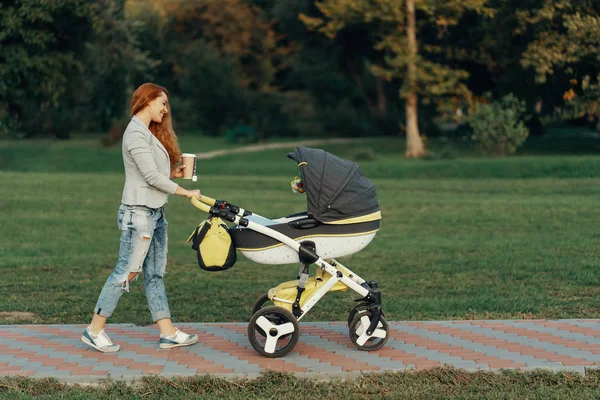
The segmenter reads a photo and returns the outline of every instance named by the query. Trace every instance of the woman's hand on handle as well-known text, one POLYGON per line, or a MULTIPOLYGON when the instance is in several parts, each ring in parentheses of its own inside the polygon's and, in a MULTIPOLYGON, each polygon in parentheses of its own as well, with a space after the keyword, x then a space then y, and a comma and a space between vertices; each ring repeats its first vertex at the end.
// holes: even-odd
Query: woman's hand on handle
POLYGON ((196 189, 197 190, 187 190, 185 196, 188 198, 198 197, 199 199, 200 195, 201 197, 200 190, 196 189))
POLYGON ((188 191, 188 194, 185 196, 189 198, 196 197, 201 197, 201 195, 200 190, 197 189, 195 190, 188 191))
POLYGON ((184 196, 191 199, 193 196, 199 197, 201 196, 200 192, 201 191, 197 189, 193 190, 187 190, 179 186, 174 194, 184 196))

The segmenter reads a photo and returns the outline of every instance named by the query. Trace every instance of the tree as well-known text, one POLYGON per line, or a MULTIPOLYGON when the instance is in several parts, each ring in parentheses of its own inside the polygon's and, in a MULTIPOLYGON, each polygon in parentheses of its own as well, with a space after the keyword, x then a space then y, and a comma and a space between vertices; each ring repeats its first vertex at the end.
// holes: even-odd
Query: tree
POLYGON ((301 122, 297 133, 305 135, 333 135, 356 136, 378 133, 387 134, 397 128, 393 121, 391 130, 389 124, 397 111, 394 103, 389 100, 395 96, 389 84, 386 88, 383 77, 376 77, 368 71, 366 59, 381 62, 379 52, 373 49, 375 43, 372 38, 369 31, 358 26, 354 29, 348 29, 336 36, 335 40, 330 40, 324 35, 308 30, 306 25, 298 18, 299 13, 319 17, 319 11, 314 4, 314 0, 299 0, 292 2, 285 0, 246 0, 259 6, 269 19, 274 21, 274 28, 283 36, 285 41, 294 44, 296 51, 293 55, 291 68, 280 75, 282 92, 286 98, 284 106, 291 112, 291 120, 301 122))
POLYGON ((184 128, 201 129, 210 134, 218 134, 221 128, 241 123, 254 125, 257 129, 266 129, 263 103, 279 96, 282 75, 291 65, 295 49, 293 42, 287 40, 274 29, 274 21, 250 1, 238 0, 225 0, 218 2, 210 0, 200 0, 192 2, 180 0, 128 0, 128 16, 146 21, 152 28, 139 38, 143 48, 149 48, 152 56, 163 61, 156 71, 173 96, 174 109, 189 115, 182 124, 188 124, 184 128), (261 104, 257 104, 257 97, 261 97, 261 104))
POLYGON ((161 61, 151 57, 149 51, 141 49, 137 34, 144 31, 143 22, 135 18, 126 18, 125 11, 125 0, 96 0, 90 4, 90 11, 93 27, 93 34, 86 46, 84 65, 85 79, 77 84, 86 89, 80 97, 80 103, 85 103, 96 128, 106 131, 116 122, 128 114, 130 96, 139 84, 151 80, 153 72, 161 61))
POLYGON ((16 131, 20 126, 30 135, 40 132, 50 133, 60 137, 68 136, 68 132, 54 125, 57 115, 67 107, 62 101, 67 93, 69 77, 80 72, 82 67, 80 56, 84 51, 84 43, 91 33, 88 2, 84 0, 57 0, 45 3, 43 7, 38 0, 9 1, 4 1, 0 7, 0 19, 3 27, 0 31, 0 134, 16 131))
POLYGON ((398 95, 405 100, 407 146, 405 156, 410 157, 419 157, 425 154, 425 148, 419 132, 418 119, 419 95, 425 102, 445 100, 452 96, 468 96, 469 91, 462 81, 469 75, 466 71, 450 67, 443 61, 443 49, 440 44, 440 39, 451 25, 455 25, 462 14, 469 9, 489 14, 490 10, 484 7, 486 0, 462 0, 449 2, 441 0, 325 0, 315 3, 324 17, 311 17, 301 14, 301 19, 309 28, 318 30, 332 38, 349 27, 362 26, 376 38, 374 49, 382 53, 384 63, 371 65, 370 69, 373 74, 386 80, 401 79, 403 83, 398 95), (418 35, 428 29, 437 30, 437 35, 428 35, 429 42, 419 42, 418 35))
POLYGON ((520 31, 533 30, 534 38, 528 45, 521 62, 523 67, 535 69, 537 82, 543 83, 560 72, 563 78, 560 84, 565 89, 562 99, 567 107, 565 116, 569 118, 586 116, 590 119, 596 119, 600 130, 600 112, 598 91, 600 80, 598 64, 600 60, 600 1, 588 0, 575 2, 564 0, 544 0, 539 2, 539 6, 532 10, 523 10, 518 13, 520 24, 520 31))
POLYGON ((200 40, 214 48, 223 57, 227 57, 235 62, 241 86, 252 90, 265 91, 276 89, 276 74, 289 66, 289 56, 294 50, 293 45, 281 43, 282 38, 273 28, 274 21, 266 19, 259 8, 241 0, 224 0, 220 1, 204 0, 189 2, 178 0, 164 1, 163 11, 169 20, 169 28, 180 42, 189 44, 200 40))

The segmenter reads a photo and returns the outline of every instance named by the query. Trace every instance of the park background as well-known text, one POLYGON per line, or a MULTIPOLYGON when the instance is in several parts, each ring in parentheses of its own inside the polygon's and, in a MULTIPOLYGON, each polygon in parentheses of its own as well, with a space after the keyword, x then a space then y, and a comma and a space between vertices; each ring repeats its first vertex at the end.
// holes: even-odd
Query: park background
MULTIPOLYGON (((124 180, 119 140, 129 118, 128 103, 135 87, 150 80, 168 88, 175 126, 182 152, 205 153, 222 150, 223 155, 198 159, 198 182, 180 181, 182 185, 272 218, 306 210, 306 197, 291 193, 289 182, 299 170, 286 154, 307 139, 321 141, 312 145, 357 162, 376 187, 383 217, 381 231, 366 249, 340 261, 366 279, 378 279, 388 320, 567 318, 598 318, 599 312, 597 203, 600 192, 598 63, 600 56, 600 4, 594 1, 406 0, 269 0, 151 0, 8 0, 0 5, 0 154, 0 269, 0 323, 87 323, 102 285, 116 263, 119 237, 115 219, 124 180), (259 149, 280 142, 284 147, 259 149)), ((167 207, 170 241, 166 285, 175 322, 225 322, 249 320, 253 301, 272 287, 295 278, 297 266, 258 265, 240 257, 235 267, 219 274, 201 271, 186 238, 205 216, 185 199, 172 196, 167 207)), ((111 323, 151 324, 140 280, 122 299, 111 323)), ((345 321, 354 297, 346 293, 329 293, 311 311, 306 320, 345 321)))

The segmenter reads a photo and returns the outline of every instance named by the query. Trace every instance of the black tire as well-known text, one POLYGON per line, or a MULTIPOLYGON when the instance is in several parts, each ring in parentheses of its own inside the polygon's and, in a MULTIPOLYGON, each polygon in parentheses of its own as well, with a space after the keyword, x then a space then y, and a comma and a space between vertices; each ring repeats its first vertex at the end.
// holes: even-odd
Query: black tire
POLYGON ((255 313, 250 320, 248 326, 248 336, 250 343, 255 350, 263 356, 271 358, 282 357, 291 351, 297 343, 300 335, 300 328, 297 319, 286 308, 272 306, 262 308, 255 313), (286 332, 282 334, 280 330, 282 328, 286 329, 286 332))
POLYGON ((265 293, 257 299, 253 306, 252 312, 252 316, 253 315, 262 308, 266 306, 274 306, 274 305, 271 299, 269 299, 268 294, 265 293))
MULTIPOLYGON (((263 308, 268 307, 273 307, 275 306, 274 302, 270 299, 269 300, 268 294, 264 294, 258 298, 253 307, 253 310, 252 315, 253 315, 257 312, 263 308)), ((258 331, 264 338, 265 334, 260 328, 259 328, 258 327, 258 331)), ((288 336, 282 336, 282 338, 286 338, 288 336)))
POLYGON ((371 351, 376 350, 385 345, 389 336, 389 327, 387 321, 383 315, 381 317, 375 332, 380 336, 373 336, 363 343, 359 344, 361 336, 367 328, 365 325, 363 328, 363 322, 367 323, 371 321, 372 315, 371 311, 367 310, 367 312, 357 313, 349 326, 350 334, 350 338, 353 343, 359 350, 366 351, 371 351), (380 337, 384 332, 384 338, 380 337), (363 318, 367 318, 364 321, 363 318))

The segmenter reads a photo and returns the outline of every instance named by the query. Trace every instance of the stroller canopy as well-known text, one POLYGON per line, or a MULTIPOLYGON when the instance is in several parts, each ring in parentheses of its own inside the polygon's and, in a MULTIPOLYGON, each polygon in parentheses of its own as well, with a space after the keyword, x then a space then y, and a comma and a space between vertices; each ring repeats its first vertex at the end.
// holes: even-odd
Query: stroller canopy
POLYGON ((380 219, 378 202, 374 185, 360 170, 359 166, 355 163, 338 157, 321 149, 314 149, 298 146, 294 152, 289 153, 288 157, 296 161, 301 170, 303 182, 308 204, 308 214, 314 218, 324 223, 331 223, 335 221, 366 216, 371 214, 378 213, 377 219, 380 219))

